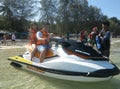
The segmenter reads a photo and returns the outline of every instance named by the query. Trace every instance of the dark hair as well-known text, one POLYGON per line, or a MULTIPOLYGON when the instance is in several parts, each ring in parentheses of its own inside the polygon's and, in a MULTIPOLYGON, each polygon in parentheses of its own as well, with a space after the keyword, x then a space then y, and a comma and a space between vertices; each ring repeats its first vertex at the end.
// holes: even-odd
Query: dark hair
POLYGON ((34 25, 38 26, 37 23, 33 22, 31 22, 30 24, 30 28, 31 27, 34 25))
POLYGON ((44 23, 44 25, 51 25, 48 23, 44 23))
POLYGON ((101 24, 103 24, 109 27, 110 26, 110 22, 109 21, 105 21, 101 24))
POLYGON ((30 24, 30 29, 33 29, 33 26, 36 26, 36 29, 33 30, 39 30, 38 25, 37 23, 33 22, 31 23, 30 24))
POLYGON ((47 26, 45 25, 51 25, 48 23, 43 23, 43 27, 47 26))
POLYGON ((41 27, 42 28, 43 28, 47 25, 51 25, 48 23, 43 23, 41 27))

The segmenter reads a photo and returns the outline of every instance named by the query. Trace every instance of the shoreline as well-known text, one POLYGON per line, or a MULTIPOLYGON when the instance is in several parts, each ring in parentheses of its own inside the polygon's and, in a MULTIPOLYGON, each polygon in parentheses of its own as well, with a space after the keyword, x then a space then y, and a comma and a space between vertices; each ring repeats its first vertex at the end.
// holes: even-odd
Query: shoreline
POLYGON ((0 49, 8 49, 21 48, 25 48, 25 46, 0 46, 0 49))
MULTIPOLYGON (((9 46, 0 45, 0 49, 8 49, 21 48, 25 48, 25 45, 29 42, 25 41, 18 41, 20 42, 17 41, 16 45, 7 45, 9 46)), ((112 39, 111 44, 119 43, 120 41, 120 39, 116 39, 115 41, 113 37, 113 40, 112 39)))

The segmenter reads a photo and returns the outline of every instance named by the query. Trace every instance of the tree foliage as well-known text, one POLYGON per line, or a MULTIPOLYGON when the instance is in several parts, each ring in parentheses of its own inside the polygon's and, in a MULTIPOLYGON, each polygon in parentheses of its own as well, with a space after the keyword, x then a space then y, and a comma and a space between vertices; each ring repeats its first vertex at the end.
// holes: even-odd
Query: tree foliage
POLYGON ((120 35, 120 20, 119 20, 115 17, 113 17, 109 19, 110 23, 110 28, 113 33, 114 36, 116 36, 120 35))
POLYGON ((79 30, 86 30, 90 29, 94 26, 99 26, 99 25, 103 20, 107 19, 107 16, 104 16, 101 11, 101 10, 95 7, 91 6, 89 6, 87 0, 48 0, 48 2, 45 1, 47 0, 43 0, 40 2, 41 6, 42 16, 40 17, 43 17, 39 20, 44 21, 46 21, 52 23, 52 26, 54 23, 55 27, 51 29, 53 29, 53 31, 54 31, 62 33, 74 33, 72 32, 77 33, 81 31, 79 30))
POLYGON ((19 32, 23 31, 24 30, 25 30, 26 23, 28 19, 34 16, 34 11, 35 13, 34 6, 33 2, 34 2, 33 0, 5 0, 1 1, 0 7, 0 11, 2 14, 2 15, 6 17, 6 21, 9 21, 11 26, 10 29, 7 30, 15 30, 19 32))
POLYGON ((1 13, 0 20, 0 29, 5 30, 21 32, 28 28, 28 25, 31 19, 33 19, 37 14, 40 17, 38 23, 39 25, 45 22, 49 22, 50 24, 50 32, 53 32, 58 34, 73 33, 78 33, 82 30, 87 30, 89 33, 93 27, 96 26, 100 29, 101 29, 101 24, 104 20, 108 19, 111 23, 111 24, 110 28, 114 35, 120 35, 120 20, 119 20, 115 17, 109 18, 105 15, 102 13, 101 9, 98 8, 94 6, 89 6, 87 0, 1 0, 0 3, 0 15, 1 13))

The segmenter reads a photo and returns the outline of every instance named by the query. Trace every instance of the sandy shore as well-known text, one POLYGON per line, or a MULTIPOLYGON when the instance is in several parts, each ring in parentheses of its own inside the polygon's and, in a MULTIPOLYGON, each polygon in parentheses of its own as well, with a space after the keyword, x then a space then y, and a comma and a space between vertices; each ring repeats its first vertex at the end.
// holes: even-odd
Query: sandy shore
POLYGON ((120 42, 120 38, 119 40, 114 40, 110 43, 112 44, 119 43, 120 42))
MULTIPOLYGON (((25 44, 29 43, 28 42, 28 40, 17 40, 16 43, 16 45, 11 45, 10 41, 7 42, 9 43, 8 46, 5 46, 0 44, 0 49, 7 49, 20 48, 25 48, 25 44)), ((120 42, 120 38, 113 38, 111 44, 114 44, 120 42)))
POLYGON ((7 45, 6 46, 1 43, 0 44, 0 49, 7 49, 20 48, 25 48, 25 46, 28 42, 28 40, 18 39, 17 39, 15 44, 14 46, 11 42, 11 40, 7 40, 7 45))
POLYGON ((25 46, 0 46, 0 49, 7 49, 20 48, 25 48, 25 46))

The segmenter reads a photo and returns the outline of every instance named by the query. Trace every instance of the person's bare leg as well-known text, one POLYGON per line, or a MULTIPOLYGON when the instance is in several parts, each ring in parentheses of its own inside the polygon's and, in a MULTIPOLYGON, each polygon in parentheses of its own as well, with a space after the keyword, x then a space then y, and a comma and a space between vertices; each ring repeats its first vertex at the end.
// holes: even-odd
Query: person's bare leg
POLYGON ((41 64, 44 60, 46 53, 47 50, 46 49, 42 51, 40 55, 40 62, 41 64))
POLYGON ((34 43, 32 46, 33 47, 33 51, 31 52, 31 56, 30 60, 32 61, 33 56, 34 57, 36 50, 37 52, 37 47, 34 43))

